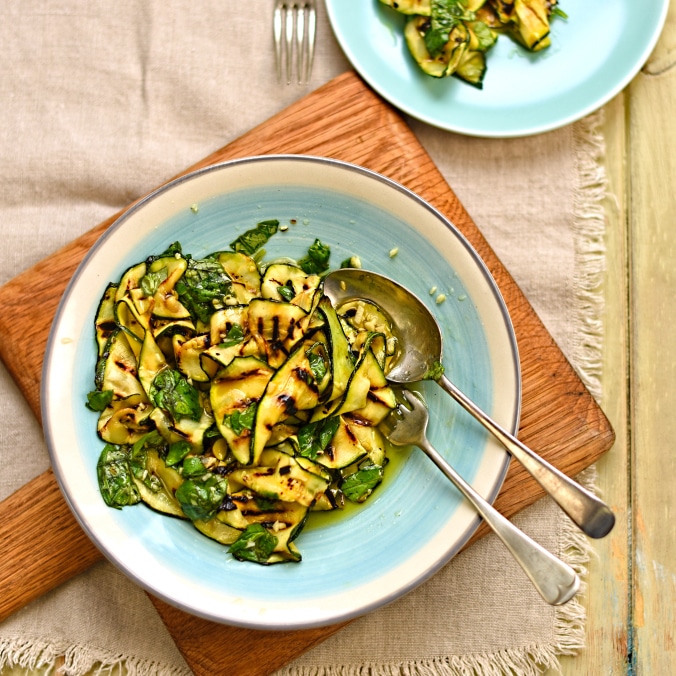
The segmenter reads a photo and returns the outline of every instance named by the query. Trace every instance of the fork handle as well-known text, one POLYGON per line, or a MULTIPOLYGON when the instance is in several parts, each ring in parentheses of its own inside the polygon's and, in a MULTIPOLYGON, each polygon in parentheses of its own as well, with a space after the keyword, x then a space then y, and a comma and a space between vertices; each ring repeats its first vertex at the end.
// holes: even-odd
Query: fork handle
POLYGON ((446 476, 473 505, 478 512, 506 546, 532 582, 544 600, 551 605, 561 605, 570 600, 578 591, 580 584, 579 577, 570 566, 556 557, 516 527, 485 500, 455 471, 428 441, 425 439, 417 442, 420 447, 446 476))
POLYGON ((493 420, 443 375, 437 382, 444 390, 493 434, 513 457, 517 459, 541 486, 584 533, 593 538, 605 537, 614 527, 615 517, 611 509, 596 496, 550 464, 493 420))

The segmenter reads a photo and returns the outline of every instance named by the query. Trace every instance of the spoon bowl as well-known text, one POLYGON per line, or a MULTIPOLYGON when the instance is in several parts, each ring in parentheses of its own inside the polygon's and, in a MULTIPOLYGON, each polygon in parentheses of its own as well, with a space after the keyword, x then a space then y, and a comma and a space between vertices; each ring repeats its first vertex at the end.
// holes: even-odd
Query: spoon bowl
POLYGON ((326 278, 324 284, 324 292, 336 307, 351 300, 367 300, 377 305, 390 321, 393 332, 400 344, 395 360, 386 374, 389 381, 396 384, 406 384, 428 379, 441 361, 442 347, 442 336, 439 326, 421 300, 409 290, 383 275, 359 269, 346 268, 330 273, 326 278))
POLYGON ((442 362, 442 338, 440 328, 431 312, 418 297, 403 286, 383 275, 360 269, 346 268, 330 273, 324 281, 324 292, 338 309, 346 302, 359 299, 372 302, 389 318, 398 343, 397 353, 386 374, 387 379, 394 384, 404 385, 426 380, 433 380, 500 441, 509 453, 518 460, 582 531, 592 538, 602 538, 612 530, 616 517, 608 506, 597 497, 551 465, 496 422, 455 386, 445 374, 442 362))

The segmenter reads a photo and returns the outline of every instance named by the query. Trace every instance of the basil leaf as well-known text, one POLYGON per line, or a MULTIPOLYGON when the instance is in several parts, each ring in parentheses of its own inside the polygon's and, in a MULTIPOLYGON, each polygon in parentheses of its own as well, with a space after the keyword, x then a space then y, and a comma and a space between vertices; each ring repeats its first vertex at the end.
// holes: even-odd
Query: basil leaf
POLYGON ((289 286, 285 285, 281 285, 277 288, 279 293, 285 301, 290 302, 294 298, 296 294, 293 288, 289 286))
POLYGON ((309 248, 306 256, 298 261, 299 267, 307 274, 318 274, 327 270, 329 266, 330 248, 322 243, 318 238, 313 243, 309 248))
POLYGON ((437 57, 449 41, 451 32, 462 20, 474 20, 474 13, 468 12, 461 0, 432 0, 431 11, 430 28, 426 31, 424 38, 427 49, 432 57, 437 57))
POLYGON ((161 283, 167 279, 168 271, 166 267, 165 267, 155 272, 150 272, 143 276, 140 281, 140 286, 144 294, 149 297, 154 296, 161 283))
POLYGON ((327 360, 324 355, 314 351, 314 345, 313 348, 309 349, 306 353, 309 363, 311 372, 318 383, 322 381, 326 374, 328 369, 327 360))
POLYGON ((224 416, 224 424, 231 428, 235 434, 239 436, 245 429, 250 430, 252 429, 256 410, 256 402, 252 402, 245 410, 235 410, 231 414, 224 416))
POLYGON ((106 504, 119 509, 125 506, 136 504, 142 499, 134 482, 127 451, 122 447, 107 443, 100 455, 97 465, 97 477, 101 494, 106 504))
POLYGON ((362 503, 369 497, 375 488, 383 480, 384 471, 382 466, 368 462, 361 465, 359 469, 354 473, 345 478, 341 486, 341 488, 346 498, 353 502, 362 503))
POLYGON ((131 448, 129 456, 129 463, 133 474, 135 478, 143 483, 146 487, 154 492, 162 491, 162 484, 159 478, 153 473, 147 471, 147 451, 150 449, 156 449, 160 455, 166 454, 167 443, 156 430, 155 430, 140 438, 131 448))
POLYGON ((193 521, 198 520, 208 520, 216 513, 227 492, 227 480, 214 474, 209 474, 203 478, 189 478, 177 489, 175 495, 185 515, 193 521))
POLYGON ((497 40, 497 34, 492 31, 485 22, 477 21, 472 23, 471 27, 478 41, 477 51, 485 52, 493 46, 497 40))
POLYGON ((335 416, 314 422, 301 427, 297 435, 300 455, 315 460, 319 454, 324 451, 335 434, 340 424, 339 416, 335 416))
POLYGON ((113 398, 114 392, 113 390, 105 390, 103 391, 95 390, 87 393, 87 398, 86 407, 93 411, 100 412, 104 410, 111 402, 113 398))
POLYGON ((229 552, 236 558, 241 561, 247 561, 259 563, 266 563, 274 550, 278 542, 278 538, 268 531, 261 524, 253 524, 248 526, 234 543, 230 545, 229 552))
POLYGON ((182 477, 187 478, 196 477, 204 475, 206 470, 201 458, 192 456, 194 457, 187 457, 183 462, 183 468, 182 477))
POLYGON ((219 347, 226 348, 231 347, 240 343, 244 340, 244 332, 242 328, 239 324, 233 324, 226 334, 225 340, 219 343, 219 347))
POLYGON ((163 252, 156 258, 160 258, 178 255, 182 255, 182 247, 179 241, 175 241, 163 252))
POLYGON ((217 425, 214 423, 204 432, 203 436, 203 440, 205 451, 212 447, 216 440, 223 438, 219 430, 217 425))
POLYGON ((189 310, 192 316, 206 323, 214 312, 224 306, 224 298, 231 293, 232 281, 218 261, 209 258, 198 260, 188 260, 188 266, 175 288, 183 305, 189 310))
POLYGON ((173 466, 182 461, 192 449, 191 444, 185 440, 181 440, 171 444, 165 460, 166 465, 173 466))
POLYGON ((241 252, 251 256, 265 244, 269 240, 271 236, 277 233, 279 221, 275 219, 259 222, 256 227, 245 232, 230 244, 231 249, 236 252, 241 252))
POLYGON ((167 443, 156 429, 148 433, 139 439, 132 447, 130 456, 132 460, 142 453, 147 449, 157 449, 162 454, 164 454, 167 443))
POLYGON ((198 392, 178 370, 168 368, 159 372, 154 378, 149 391, 149 395, 154 404, 170 414, 174 420, 187 418, 197 421, 202 417, 202 408, 200 404, 198 392))

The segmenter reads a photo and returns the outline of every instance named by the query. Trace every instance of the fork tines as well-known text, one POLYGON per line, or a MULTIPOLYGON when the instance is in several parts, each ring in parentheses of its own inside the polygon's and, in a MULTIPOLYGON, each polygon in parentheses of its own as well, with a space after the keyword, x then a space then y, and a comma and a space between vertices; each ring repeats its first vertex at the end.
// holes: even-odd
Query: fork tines
POLYGON ((314 0, 276 0, 273 17, 273 27, 277 73, 278 81, 282 82, 282 74, 285 70, 287 84, 291 84, 294 58, 296 62, 298 84, 305 84, 309 82, 313 62, 316 31, 316 12, 314 0))

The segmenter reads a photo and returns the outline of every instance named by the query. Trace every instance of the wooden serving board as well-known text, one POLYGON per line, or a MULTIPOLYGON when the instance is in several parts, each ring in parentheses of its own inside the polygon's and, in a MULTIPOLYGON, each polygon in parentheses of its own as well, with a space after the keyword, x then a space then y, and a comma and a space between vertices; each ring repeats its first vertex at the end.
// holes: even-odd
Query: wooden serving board
MULTIPOLYGON (((564 472, 573 476, 595 461, 612 446, 615 432, 525 298, 400 115, 373 93, 354 73, 348 71, 184 172, 234 158, 266 154, 287 153, 325 156, 358 164, 381 173, 409 187, 446 215, 474 245, 499 285, 514 324, 520 356, 523 382, 520 438, 564 472)), ((52 471, 46 471, 0 504, 0 620, 103 558, 78 525, 61 494, 52 471)), ((0 288, 0 356, 39 420, 41 366, 52 319, 67 282, 87 251, 119 214, 115 215, 0 288), (40 304, 26 303, 25 298, 41 298, 40 304)), ((220 673, 242 676, 269 674, 338 630, 342 625, 301 631, 269 632, 227 627, 189 615, 151 596, 153 603, 190 667, 199 676, 220 673)), ((495 506, 509 517, 544 495, 541 489, 518 464, 513 462, 495 506)), ((480 537, 488 531, 482 526, 473 539, 480 537)))

